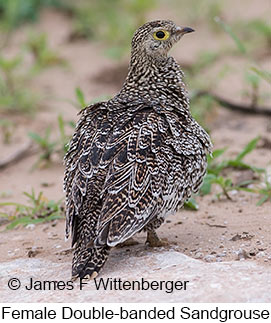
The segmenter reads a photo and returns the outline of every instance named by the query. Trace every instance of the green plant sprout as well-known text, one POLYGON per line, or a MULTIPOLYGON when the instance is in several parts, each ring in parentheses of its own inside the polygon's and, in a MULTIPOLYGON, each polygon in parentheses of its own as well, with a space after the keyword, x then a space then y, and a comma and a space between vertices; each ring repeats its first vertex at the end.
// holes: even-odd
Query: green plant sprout
POLYGON ((75 128, 75 124, 71 122, 66 122, 60 114, 58 117, 58 126, 60 135, 60 139, 58 141, 59 149, 58 147, 58 151, 60 154, 62 159, 68 150, 68 143, 71 137, 72 136, 67 135, 65 127, 65 125, 69 125, 70 127, 74 129, 75 128))
MULTIPOLYGON (((251 99, 251 106, 256 107, 260 97, 259 92, 259 87, 261 79, 265 80, 269 83, 271 83, 271 72, 267 71, 250 66, 245 73, 245 78, 246 82, 250 85, 251 89, 248 93, 251 99), (251 73, 251 71, 254 72, 255 73, 251 73)), ((230 26, 223 21, 219 17, 215 17, 215 20, 223 29, 233 40, 237 48, 242 55, 247 55, 246 57, 254 64, 257 62, 249 55, 248 56, 247 50, 245 44, 240 39, 230 26)), ((264 23, 266 22, 261 22, 260 26, 268 35, 269 39, 271 39, 271 26, 264 23)))
POLYGON ((13 135, 15 126, 14 122, 8 119, 3 119, 5 118, 1 119, 0 120, 0 129, 2 136, 2 142, 5 144, 9 144, 11 143, 11 139, 13 135))
POLYGON ((250 32, 256 33, 258 39, 260 33, 261 36, 262 35, 266 42, 267 47, 271 48, 271 26, 270 22, 269 25, 265 20, 261 19, 254 19, 245 24, 246 25, 246 29, 250 29, 252 31, 250 32))
POLYGON ((85 96, 81 88, 80 87, 76 87, 75 89, 75 93, 76 101, 72 100, 63 100, 67 102, 68 102, 78 110, 81 110, 90 105, 98 102, 110 100, 109 99, 112 97, 108 95, 104 95, 96 97, 90 101, 88 102, 86 101, 85 96))
POLYGON ((34 166, 34 167, 38 166, 40 167, 44 161, 47 166, 51 161, 52 154, 55 152, 55 148, 57 144, 56 140, 55 142, 50 140, 51 132, 51 127, 48 127, 45 131, 44 137, 34 132, 29 132, 28 135, 33 141, 37 144, 41 151, 41 153, 38 160, 34 166))
POLYGON ((239 51, 243 54, 246 54, 247 51, 245 46, 244 44, 236 34, 230 26, 223 21, 222 21, 220 17, 216 16, 214 19, 215 22, 220 25, 227 34, 231 37, 239 51))
POLYGON ((253 73, 250 71, 246 71, 245 74, 245 81, 249 84, 250 84, 251 91, 247 93, 246 92, 246 96, 250 97, 250 103, 252 107, 253 107, 257 106, 259 99, 259 92, 260 78, 257 74, 253 73))
POLYGON ((188 201, 184 203, 184 208, 187 209, 194 211, 197 211, 199 208, 199 206, 196 201, 195 198, 191 197, 188 201))
POLYGON ((269 200, 271 203, 271 178, 270 173, 269 175, 267 171, 265 171, 264 176, 265 174, 265 178, 264 182, 257 185, 253 188, 242 187, 238 189, 245 191, 257 194, 261 196, 260 200, 258 201, 256 205, 258 206, 262 206, 261 205, 269 200))
POLYGON ((36 34, 37 33, 33 33, 29 35, 28 39, 25 44, 27 49, 31 52, 34 58, 35 62, 33 69, 36 70, 40 70, 39 69, 61 64, 61 65, 66 64, 65 60, 59 56, 56 52, 49 48, 47 37, 48 36, 44 33, 36 34))
POLYGON ((24 113, 33 114, 38 104, 38 99, 36 95, 29 91, 27 85, 29 80, 27 75, 19 75, 17 71, 22 64, 22 57, 18 56, 8 59, 0 55, 0 110, 7 112, 11 111, 19 113, 24 113))
POLYGON ((264 169, 253 166, 243 162, 244 157, 250 153, 255 149, 258 142, 260 138, 258 137, 250 141, 238 155, 233 159, 226 159, 219 162, 216 160, 223 155, 226 150, 225 148, 216 150, 213 153, 213 157, 208 156, 208 163, 207 174, 204 179, 200 192, 203 196, 211 193, 211 189, 213 184, 217 184, 222 190, 222 192, 217 194, 217 196, 219 199, 221 195, 225 195, 228 199, 232 199, 231 198, 228 193, 234 190, 242 190, 244 186, 253 183, 253 181, 246 181, 234 186, 230 178, 226 178, 222 175, 222 171, 228 168, 243 169, 248 169, 258 173, 263 173, 264 169))
POLYGON ((38 146, 40 153, 38 160, 33 167, 38 167, 49 166, 52 161, 52 154, 58 154, 61 160, 66 153, 68 149, 68 143, 72 135, 68 135, 66 131, 66 126, 68 126, 72 129, 74 129, 75 125, 73 121, 68 121, 68 122, 64 120, 62 115, 58 115, 57 121, 58 123, 59 137, 54 138, 54 140, 51 139, 51 127, 48 127, 45 131, 44 135, 42 137, 40 134, 33 132, 29 132, 28 135, 38 146))
POLYGON ((268 83, 271 84, 271 73, 267 71, 260 69, 259 69, 255 67, 251 67, 251 71, 252 71, 257 75, 268 83))
POLYGON ((82 91, 78 86, 75 90, 76 97, 78 105, 77 103, 77 107, 79 106, 80 109, 82 109, 86 107, 87 105, 86 100, 85 102, 85 97, 82 91))
POLYGON ((61 100, 67 102, 68 102, 74 107, 78 110, 81 110, 87 106, 88 106, 88 103, 86 103, 85 96, 81 88, 80 87, 76 87, 75 90, 75 96, 76 100, 66 99, 61 100))
POLYGON ((28 204, 22 204, 14 202, 6 202, 0 203, 0 207, 11 206, 15 206, 15 209, 12 215, 2 212, 0 215, 1 217, 5 217, 10 223, 7 225, 6 229, 12 229, 19 225, 23 225, 41 223, 59 219, 63 217, 63 207, 61 206, 62 200, 57 201, 49 200, 44 196, 42 192, 36 194, 33 188, 31 193, 23 192, 23 193, 28 199, 28 204))

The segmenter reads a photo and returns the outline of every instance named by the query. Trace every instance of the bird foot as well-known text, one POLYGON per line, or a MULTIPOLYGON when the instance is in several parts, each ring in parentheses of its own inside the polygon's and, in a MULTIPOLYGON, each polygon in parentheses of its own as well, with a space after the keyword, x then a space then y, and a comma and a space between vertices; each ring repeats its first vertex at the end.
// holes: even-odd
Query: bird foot
POLYGON ((132 238, 130 238, 125 241, 117 245, 118 248, 121 248, 133 246, 138 244, 140 243, 132 238))
MULTIPOLYGON (((86 277, 85 275, 83 279, 86 280, 90 280, 88 281, 92 280, 98 276, 98 274, 95 270, 91 275, 89 274, 86 275, 86 277)), ((79 277, 79 275, 75 275, 77 276, 72 276, 71 279, 71 281, 76 281, 79 277)))
POLYGON ((159 239, 159 238, 155 232, 149 231, 148 231, 146 243, 149 247, 164 247, 169 246, 169 243, 167 239, 159 239))

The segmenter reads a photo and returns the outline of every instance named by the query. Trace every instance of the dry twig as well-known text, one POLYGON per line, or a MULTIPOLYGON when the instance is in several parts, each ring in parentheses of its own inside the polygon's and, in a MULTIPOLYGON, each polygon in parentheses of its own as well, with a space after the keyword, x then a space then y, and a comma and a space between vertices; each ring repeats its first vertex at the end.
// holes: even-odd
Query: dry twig
POLYGON ((27 157, 31 154, 32 143, 31 142, 27 142, 26 144, 19 149, 14 153, 4 159, 0 161, 0 170, 1 170, 14 163, 18 162, 27 157))
POLYGON ((250 106, 242 104, 238 104, 225 99, 219 96, 207 91, 198 91, 192 96, 192 100, 193 99, 203 96, 208 96, 212 98, 216 101, 222 106, 231 110, 248 114, 256 114, 268 116, 271 116, 271 108, 267 108, 256 106, 250 106))

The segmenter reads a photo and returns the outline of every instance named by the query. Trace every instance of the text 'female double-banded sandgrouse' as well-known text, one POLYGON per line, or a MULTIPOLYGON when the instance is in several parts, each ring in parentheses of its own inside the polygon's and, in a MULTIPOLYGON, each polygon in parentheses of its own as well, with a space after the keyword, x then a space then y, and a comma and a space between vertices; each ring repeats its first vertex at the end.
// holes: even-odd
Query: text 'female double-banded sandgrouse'
POLYGON ((194 29, 178 27, 173 21, 159 20, 144 24, 135 33, 132 40, 131 58, 127 78, 119 93, 107 102, 101 102, 87 107, 81 111, 81 116, 70 144, 65 160, 66 169, 64 183, 64 189, 66 193, 66 236, 72 235, 72 244, 75 248, 72 265, 72 278, 95 277, 106 262, 110 248, 126 240, 142 229, 147 230, 147 240, 154 246, 159 240, 155 231, 163 222, 166 216, 175 212, 190 198, 192 192, 197 192, 203 179, 207 167, 206 154, 212 150, 209 136, 199 124, 193 119, 189 110, 189 102, 183 82, 183 73, 174 58, 168 55, 169 50, 184 34, 192 32, 194 29))

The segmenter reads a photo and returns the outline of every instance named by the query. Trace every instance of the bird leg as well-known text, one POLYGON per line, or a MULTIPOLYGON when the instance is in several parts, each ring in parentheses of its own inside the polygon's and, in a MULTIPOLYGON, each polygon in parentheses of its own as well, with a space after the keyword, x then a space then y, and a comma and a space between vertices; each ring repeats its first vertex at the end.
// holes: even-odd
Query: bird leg
POLYGON ((169 243, 168 242, 164 240, 160 240, 157 234, 154 230, 147 230, 147 237, 146 244, 147 244, 151 247, 164 247, 169 245, 169 243))
POLYGON ((129 238, 125 241, 117 245, 118 248, 128 247, 133 246, 139 244, 139 242, 134 239, 132 238, 133 237, 129 238))

